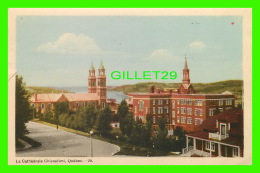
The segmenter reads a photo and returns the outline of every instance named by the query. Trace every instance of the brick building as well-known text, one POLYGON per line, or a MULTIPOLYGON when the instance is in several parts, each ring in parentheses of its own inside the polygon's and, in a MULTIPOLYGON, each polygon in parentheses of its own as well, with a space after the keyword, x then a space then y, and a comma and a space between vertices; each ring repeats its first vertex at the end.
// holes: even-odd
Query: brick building
MULTIPOLYGON (((107 102, 107 93, 106 80, 105 69, 103 64, 102 61, 98 70, 98 75, 96 78, 95 71, 93 64, 91 64, 91 66, 89 70, 88 85, 88 93, 75 93, 53 94, 34 94, 30 99, 31 105, 37 109, 35 110, 39 113, 44 113, 44 111, 48 108, 53 108, 53 104, 57 102, 69 102, 69 109, 73 111, 75 111, 77 107, 82 106, 86 106, 84 105, 90 104, 94 105, 96 107, 105 107, 105 106, 107 102)), ((108 104, 112 104, 112 105, 116 104, 111 100, 110 99, 108 104)))
POLYGON ((186 131, 190 132, 198 130, 203 121, 217 113, 234 108, 235 106, 235 96, 231 94, 196 94, 195 90, 190 82, 189 74, 189 70, 187 60, 185 57, 185 63, 183 71, 183 78, 181 86, 177 89, 156 89, 153 85, 150 89, 150 93, 128 93, 128 100, 127 100, 136 119, 140 119, 145 123, 148 117, 152 120, 153 126, 157 126, 160 118, 165 117, 167 121, 168 128, 171 129, 178 126, 183 128, 186 131))

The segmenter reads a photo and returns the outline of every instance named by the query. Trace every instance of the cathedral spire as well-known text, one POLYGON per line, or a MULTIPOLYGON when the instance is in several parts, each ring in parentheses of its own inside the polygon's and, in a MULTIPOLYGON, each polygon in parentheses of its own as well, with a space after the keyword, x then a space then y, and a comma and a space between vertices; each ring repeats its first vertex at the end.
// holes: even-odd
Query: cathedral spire
POLYGON ((182 83, 185 84, 190 84, 189 71, 187 63, 187 58, 185 54, 185 62, 183 72, 183 78, 182 83))
POLYGON ((101 59, 101 65, 100 63, 99 69, 104 69, 103 61, 101 59))
POLYGON ((93 67, 93 63, 92 61, 90 68, 90 70, 95 70, 94 65, 93 67))
POLYGON ((185 62, 184 69, 187 70, 188 68, 187 62, 187 58, 185 54, 185 62))

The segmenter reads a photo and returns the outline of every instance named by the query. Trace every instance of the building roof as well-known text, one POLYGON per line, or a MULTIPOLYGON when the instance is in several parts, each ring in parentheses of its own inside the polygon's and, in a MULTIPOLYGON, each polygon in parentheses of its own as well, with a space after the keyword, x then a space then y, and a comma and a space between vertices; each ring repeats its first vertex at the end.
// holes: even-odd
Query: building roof
POLYGON ((61 94, 34 94, 30 99, 31 102, 54 102, 58 101, 58 99, 63 95, 61 94))
POLYGON ((97 100, 99 99, 97 93, 65 93, 63 94, 34 94, 30 99, 31 102, 56 102, 63 96, 69 101, 86 101, 97 100))
POLYGON ((97 93, 67 93, 63 95, 69 100, 67 101, 87 101, 94 100, 98 100, 98 96, 97 93))
POLYGON ((225 111, 207 119, 202 123, 201 127, 205 130, 214 131, 217 129, 216 124, 216 120, 221 121, 238 124, 241 124, 239 125, 234 127, 233 130, 231 127, 231 132, 236 133, 244 132, 243 131, 243 110, 237 109, 231 109, 226 111, 225 111))

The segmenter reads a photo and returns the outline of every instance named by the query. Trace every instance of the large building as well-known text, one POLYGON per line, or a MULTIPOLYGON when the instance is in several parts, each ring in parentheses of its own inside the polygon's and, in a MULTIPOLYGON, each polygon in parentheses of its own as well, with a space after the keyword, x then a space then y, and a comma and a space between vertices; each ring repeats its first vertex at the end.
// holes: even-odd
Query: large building
POLYGON ((35 108, 38 113, 44 113, 44 111, 48 108, 53 108, 54 103, 59 102, 69 102, 69 109, 73 111, 74 111, 80 106, 84 106, 88 104, 92 104, 96 107, 105 107, 105 106, 107 102, 107 93, 106 80, 105 69, 103 64, 102 61, 98 70, 98 75, 96 78, 95 71, 93 64, 91 64, 91 66, 89 70, 88 85, 88 93, 74 93, 52 94, 34 94, 30 99, 31 105, 35 108))
POLYGON ((215 114, 231 109, 235 107, 235 96, 232 94, 196 94, 195 90, 190 82, 190 77, 189 73, 190 71, 188 67, 187 59, 185 56, 185 63, 183 71, 183 77, 181 86, 177 89, 156 89, 153 85, 150 89, 150 93, 128 93, 128 102, 135 117, 135 119, 139 119, 146 123, 148 117, 152 122, 153 126, 157 126, 160 118, 165 117, 167 121, 168 129, 176 128, 177 126, 181 127, 188 132, 197 131, 204 120, 215 115, 215 114))

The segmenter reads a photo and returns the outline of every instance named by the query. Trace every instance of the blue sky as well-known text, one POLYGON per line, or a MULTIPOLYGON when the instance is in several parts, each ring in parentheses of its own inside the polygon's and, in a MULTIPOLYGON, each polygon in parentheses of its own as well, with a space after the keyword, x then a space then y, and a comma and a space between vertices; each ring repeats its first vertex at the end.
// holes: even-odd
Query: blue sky
POLYGON ((28 86, 87 86, 88 70, 92 61, 97 70, 101 60, 103 60, 107 75, 107 85, 117 85, 130 84, 150 81, 148 80, 112 80, 109 74, 113 71, 129 71, 130 74, 136 71, 140 72, 145 71, 176 71, 178 74, 178 78, 174 80, 152 80, 159 82, 181 82, 185 53, 188 59, 188 64, 190 71, 191 82, 212 82, 231 79, 242 79, 242 17, 232 16, 152 16, 17 16, 16 41, 17 45, 16 60, 17 73, 23 76, 28 86))

